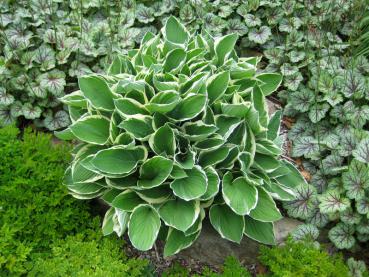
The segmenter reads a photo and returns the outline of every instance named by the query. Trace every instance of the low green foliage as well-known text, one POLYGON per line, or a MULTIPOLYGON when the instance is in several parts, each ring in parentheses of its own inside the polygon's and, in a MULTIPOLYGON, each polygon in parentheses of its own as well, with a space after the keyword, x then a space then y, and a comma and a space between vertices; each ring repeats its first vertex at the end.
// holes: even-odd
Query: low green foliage
POLYGON ((283 246, 270 248, 263 246, 261 248, 261 252, 260 259, 261 263, 267 267, 270 273, 269 276, 278 277, 306 277, 310 276, 329 277, 351 277, 349 270, 340 256, 331 256, 323 249, 313 243, 303 242, 297 242, 290 240, 283 246))
POLYGON ((281 152, 281 140, 279 136, 280 112, 276 112, 270 119, 267 111, 266 96, 274 92, 281 82, 281 75, 274 73, 258 73, 256 66, 260 59, 256 57, 239 58, 234 50, 238 35, 232 34, 216 38, 208 34, 200 35, 190 34, 176 18, 170 17, 159 35, 147 33, 140 48, 114 60, 107 75, 87 75, 79 78, 80 90, 60 99, 76 111, 71 116, 72 125, 63 131, 55 133, 60 137, 79 141, 73 152, 74 159, 66 172, 65 183, 73 196, 80 199, 102 198, 111 208, 106 214, 103 225, 104 234, 117 233, 120 237, 126 230, 134 247, 144 251, 152 248, 160 230, 167 231, 164 256, 172 255, 189 246, 196 240, 202 228, 202 222, 208 212, 212 225, 223 238, 239 243, 244 235, 263 243, 274 244, 273 222, 283 218, 274 200, 294 200, 291 189, 305 182, 301 175, 291 163, 279 159, 281 152))
POLYGON ((26 271, 32 265, 28 263, 30 256, 34 253, 48 251, 53 241, 64 238, 67 234, 73 234, 99 224, 91 218, 86 204, 77 201, 68 195, 66 190, 62 183, 62 178, 66 165, 70 158, 68 152, 69 148, 63 144, 53 145, 51 141, 51 135, 37 134, 27 128, 22 135, 22 139, 17 138, 21 136, 17 129, 9 126, 0 130, 0 205, 1 209, 0 216, 0 276, 12 275, 16 276, 26 271))
POLYGON ((51 247, 52 250, 48 257, 35 257, 33 262, 34 266, 27 276, 34 277, 62 277, 66 276, 81 277, 110 277, 123 276, 138 277, 145 276, 144 273, 148 265, 148 261, 133 258, 129 259, 125 256, 121 246, 122 241, 112 237, 107 238, 95 237, 90 238, 83 235, 68 236, 65 240, 55 241, 51 247))
POLYGON ((368 91, 369 77, 369 61, 362 56, 352 61, 347 61, 337 56, 326 56, 318 61, 319 67, 310 67, 312 74, 307 87, 293 93, 289 94, 285 113, 295 113, 297 119, 288 135, 292 143, 292 156, 305 158, 304 167, 312 176, 309 186, 304 185, 297 188, 297 199, 286 205, 289 215, 303 219, 320 227, 324 227, 330 220, 337 223, 328 234, 330 238, 338 248, 352 248, 357 241, 364 242, 369 240, 369 137, 369 133, 366 126, 369 121, 368 91))
POLYGON ((206 30, 215 36, 234 33, 240 35, 240 50, 248 55, 250 49, 265 53, 270 63, 268 71, 281 71, 285 76, 283 83, 288 90, 296 91, 305 78, 306 65, 316 62, 317 54, 314 50, 322 46, 321 35, 326 33, 332 46, 328 48, 331 53, 342 53, 348 45, 344 38, 352 32, 352 22, 358 21, 359 13, 352 10, 358 0, 329 0, 308 2, 293 0, 254 0, 245 2, 241 0, 220 0, 216 1, 200 0, 157 0, 153 1, 129 0, 79 1, 41 0, 21 1, 3 0, 0 4, 0 25, 1 31, 0 52, 0 122, 7 124, 22 118, 33 120, 38 125, 53 130, 66 126, 69 122, 66 111, 57 99, 76 85, 76 77, 86 73, 101 72, 114 55, 121 52, 125 53, 139 43, 147 30, 157 34, 169 15, 177 15, 189 29, 196 31, 206 30), (339 25, 339 30, 331 31, 331 25, 339 25), (306 51, 306 46, 312 47, 313 51, 306 51), (323 26, 322 30, 317 30, 317 26, 323 26))

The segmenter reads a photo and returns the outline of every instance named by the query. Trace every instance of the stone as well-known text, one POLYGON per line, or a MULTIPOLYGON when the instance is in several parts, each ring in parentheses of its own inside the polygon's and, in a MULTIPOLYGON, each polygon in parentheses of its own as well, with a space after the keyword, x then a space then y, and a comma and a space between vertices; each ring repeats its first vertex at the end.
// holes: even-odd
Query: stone
POLYGON ((276 112, 276 111, 281 109, 281 106, 274 102, 268 99, 266 99, 266 102, 268 110, 268 115, 270 116, 276 112))
MULTIPOLYGON (((242 264, 255 264, 259 255, 259 248, 261 244, 245 236, 244 237, 240 244, 235 243, 224 239, 218 234, 206 219, 203 224, 203 227, 200 235, 196 242, 190 247, 182 251, 176 255, 178 258, 186 260, 193 259, 205 264, 216 266, 221 266, 224 262, 225 258, 229 256, 234 256, 239 259, 242 264)), ((277 245, 283 243, 289 233, 302 223, 297 220, 289 218, 283 218, 274 224, 277 245)))

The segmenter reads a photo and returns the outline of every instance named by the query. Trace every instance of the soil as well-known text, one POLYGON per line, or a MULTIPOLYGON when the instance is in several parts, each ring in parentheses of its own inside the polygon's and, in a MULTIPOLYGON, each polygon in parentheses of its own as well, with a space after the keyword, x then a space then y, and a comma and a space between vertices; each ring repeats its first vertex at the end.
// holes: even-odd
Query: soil
MULTIPOLYGON (((164 244, 158 240, 154 248, 148 251, 143 252, 135 249, 129 242, 129 238, 125 237, 126 244, 123 248, 127 256, 131 258, 135 258, 148 259, 153 267, 156 269, 155 273, 161 276, 164 271, 167 270, 176 264, 178 264, 186 268, 190 271, 190 274, 199 274, 205 269, 203 268, 208 268, 215 272, 221 272, 221 268, 213 265, 202 263, 194 259, 185 260, 175 256, 164 258, 163 255, 164 244)), ((267 269, 259 264, 243 264, 241 260, 241 264, 248 269, 252 276, 257 276, 257 274, 265 273, 267 269)))

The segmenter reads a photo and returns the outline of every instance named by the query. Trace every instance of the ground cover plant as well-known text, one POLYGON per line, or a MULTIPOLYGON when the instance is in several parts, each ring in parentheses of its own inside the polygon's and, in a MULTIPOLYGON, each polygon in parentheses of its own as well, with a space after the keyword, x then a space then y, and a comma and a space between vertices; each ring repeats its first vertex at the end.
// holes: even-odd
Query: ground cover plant
POLYGON ((94 234, 90 235, 86 233, 73 236, 69 236, 64 239, 55 241, 51 246, 51 252, 48 256, 40 257, 35 256, 33 260, 33 267, 27 275, 35 277, 41 276, 56 277, 70 276, 81 277, 91 276, 96 277, 104 277, 127 276, 134 277, 153 276, 149 266, 149 261, 133 258, 127 258, 122 248, 122 241, 112 237, 102 237, 100 230, 94 229, 94 234))
MULTIPOLYGON (((239 218, 256 207, 245 205, 247 201, 228 197, 241 187, 239 179, 245 169, 249 170, 260 201, 259 186, 262 182, 268 196, 278 200, 291 200, 295 193, 298 198, 285 205, 289 216, 300 218, 319 227, 330 227, 329 237, 338 248, 355 248, 357 242, 367 242, 369 238, 369 170, 368 166, 369 70, 367 51, 368 2, 364 0, 305 1, 301 0, 265 1, 193 0, 136 1, 132 0, 80 1, 40 0, 24 1, 6 1, 0 2, 0 126, 16 122, 22 125, 31 121, 35 126, 55 130, 75 123, 87 116, 109 118, 109 140, 96 150, 76 149, 74 162, 70 170, 73 180, 66 180, 72 193, 79 198, 101 197, 113 207, 106 216, 103 229, 106 234, 116 231, 121 236, 126 229, 134 207, 124 207, 123 214, 112 200, 122 190, 134 205, 149 204, 163 220, 159 206, 176 198, 198 203, 194 206, 196 220, 188 231, 167 221, 161 221, 160 235, 176 241, 175 235, 187 235, 182 242, 166 252, 167 256, 191 244, 200 230, 204 213, 217 207, 226 207, 239 218), (257 83, 265 97, 275 91, 281 78, 264 72, 281 72, 283 76, 278 95, 280 100, 286 104, 284 114, 294 122, 288 136, 292 144, 291 155, 295 158, 303 158, 302 168, 310 175, 308 186, 302 179, 289 180, 273 174, 283 174, 274 168, 277 164, 274 160, 280 152, 269 153, 268 160, 260 159, 262 142, 265 137, 279 147, 282 141, 276 136, 280 113, 275 114, 270 120, 265 117, 264 99, 253 89, 243 92, 257 83), (229 69, 230 80, 223 96, 215 101, 206 103, 201 113, 192 118, 179 119, 173 116, 174 107, 187 98, 190 89, 201 90, 201 73, 225 73, 229 69), (81 161, 87 154, 121 145, 145 148, 144 158, 138 162, 134 171, 120 175, 103 172, 81 161), (139 53, 130 50, 139 44, 147 31, 157 34, 170 14, 178 16, 190 32, 203 31, 201 39, 193 39, 184 49, 185 54, 179 50, 170 57, 174 64, 164 61, 163 56, 173 50, 182 48, 177 41, 154 42, 152 35, 145 36, 144 45, 139 53), (233 50, 228 57, 249 74, 241 77, 251 81, 241 82, 240 77, 232 77, 232 64, 209 61, 217 54, 211 38, 228 34, 231 41, 236 33, 240 38, 234 45, 238 54, 245 56, 265 54, 266 59, 238 58, 233 50), (107 109, 104 102, 96 104, 81 91, 64 96, 77 89, 77 77, 93 72, 102 73, 85 81, 107 84, 114 97, 123 97, 123 101, 114 100, 114 111, 107 109), (158 189, 177 180, 176 186, 187 178, 187 170, 203 172, 197 176, 207 185, 205 195, 188 196, 172 188, 158 193, 158 189), (238 113, 239 101, 233 94, 237 94, 248 103, 245 108, 259 112, 252 115, 250 126, 233 124, 229 134, 224 130, 229 126, 218 120, 221 114, 238 113), (162 136, 173 133, 173 150, 157 148, 161 138, 154 136, 163 127, 162 136), (172 160, 171 173, 166 177, 156 175, 151 170, 158 164, 171 167, 167 161, 172 160), (214 154, 225 157, 223 161, 216 160, 214 166, 205 165, 202 158, 214 154), (249 160, 250 133, 255 134, 256 158, 249 160), (158 98, 151 103, 158 91, 171 92, 171 99, 158 98), (154 179, 161 184, 153 188, 141 187, 154 179), (195 83, 187 82, 189 74, 199 76, 195 83), (152 50, 154 43, 164 44, 159 52, 152 50), (74 176, 73 171, 83 174, 97 173, 92 176, 74 176), (179 97, 171 91, 185 87, 179 97), (208 196, 210 180, 216 189, 208 196), (273 131, 255 130, 259 125, 273 131), (222 182, 229 185, 226 190, 218 185, 222 182), (243 127, 246 131, 246 137, 239 136, 243 127), (121 177, 129 173, 135 178, 121 177), (124 183, 112 184, 113 179, 124 183), (206 138, 203 146, 198 140, 206 138), (237 147, 237 140, 245 143, 237 147), (135 183, 134 189, 126 181, 135 183), (108 74, 104 75, 112 61, 108 74)), ((272 222, 244 216, 244 232, 221 229, 219 221, 215 227, 226 238, 237 241, 243 233, 265 243, 273 243, 272 222), (256 235, 259 229, 268 230, 260 236, 256 235)), ((39 246, 27 248, 22 243, 17 255, 1 259, 4 264, 14 272, 17 258, 27 261, 29 254, 39 246)), ((11 231, 5 230, 5 246, 9 241, 11 231)), ((72 132, 58 133, 61 136, 73 138, 72 132)), ((285 165, 292 169, 290 163, 278 161, 278 166, 285 165)), ((25 265, 21 262, 20 273, 25 265)))
POLYGON ((281 154, 279 132, 280 112, 275 113, 270 120, 267 111, 265 97, 277 89, 281 81, 280 74, 256 73, 256 68, 259 58, 238 58, 234 50, 238 35, 232 34, 214 39, 211 35, 191 35, 174 17, 170 17, 160 35, 146 34, 140 48, 114 60, 107 75, 88 75, 79 78, 80 90, 64 97, 60 100, 74 109, 71 115, 72 126, 56 134, 61 138, 76 139, 80 142, 73 151, 74 160, 66 172, 65 183, 73 196, 83 199, 100 197, 112 207, 105 215, 103 230, 106 234, 114 232, 121 236, 128 228, 128 235, 134 247, 144 251, 152 248, 160 230, 167 234, 164 255, 172 255, 189 246, 195 241, 201 231, 202 221, 207 213, 213 226, 223 238, 239 243, 244 234, 258 241, 269 244, 274 244, 273 221, 283 218, 273 199, 288 200, 295 199, 291 189, 305 181, 291 163, 277 158, 281 154))
POLYGON ((112 237, 103 239, 100 229, 100 220, 90 214, 88 203, 83 203, 72 198, 62 184, 63 175, 70 157, 69 151, 70 147, 64 144, 52 145, 51 135, 34 132, 27 128, 22 134, 13 125, 0 129, 0 195, 0 204, 1 208, 0 219, 0 276, 117 276, 117 274, 126 274, 130 276, 141 276, 149 269, 147 260, 128 259, 122 250, 122 241, 112 237))
POLYGON ((355 244, 356 239, 362 242, 369 241, 369 198, 368 137, 369 133, 366 126, 369 119, 368 92, 368 76, 369 64, 365 58, 361 57, 352 64, 345 63, 336 56, 321 58, 319 70, 314 67, 312 77, 307 87, 300 91, 289 95, 289 102, 301 112, 289 133, 289 137, 293 144, 291 156, 298 157, 304 156, 307 160, 304 165, 312 176, 309 186, 298 187, 298 198, 287 206, 290 215, 304 219, 323 228, 330 221, 339 222, 331 230, 328 235, 338 248, 352 248, 355 244))
MULTIPOLYGON (((284 113, 289 116, 294 118, 294 123, 288 135, 292 143, 291 156, 304 158, 303 166, 310 174, 310 185, 297 188, 297 199, 286 206, 290 216, 301 218, 320 227, 325 227, 331 221, 329 237, 338 248, 350 249, 355 247, 357 241, 364 242, 369 241, 369 210, 368 193, 369 184, 368 151, 367 147, 368 139, 369 101, 368 103, 369 65, 367 58, 362 55, 354 55, 356 51, 363 52, 364 48, 356 45, 358 41, 362 41, 361 30, 353 25, 350 32, 344 35, 345 52, 336 51, 334 44, 329 37, 329 33, 323 33, 327 29, 336 34, 342 26, 330 20, 330 26, 325 28, 324 24, 317 26, 319 36, 319 44, 316 49, 307 46, 307 52, 315 52, 316 62, 308 65, 306 74, 308 81, 299 87, 297 91, 286 94, 286 105, 284 113)), ((356 1, 356 8, 362 7, 362 12, 355 10, 355 4, 352 5, 354 13, 358 16, 364 16, 367 8, 366 1, 356 1)))
POLYGON ((280 277, 299 276, 309 276, 342 277, 347 277, 352 276, 348 267, 341 256, 337 255, 331 256, 323 249, 310 242, 296 242, 290 239, 284 246, 272 248, 261 247, 260 261, 267 267, 270 272, 270 276, 280 277))
POLYGON ((93 221, 88 211, 88 206, 84 203, 79 202, 69 196, 67 190, 62 184, 62 180, 66 165, 70 160, 69 148, 65 144, 52 146, 50 135, 42 134, 36 134, 29 129, 25 130, 20 140, 20 131, 14 127, 10 126, 0 129, 0 196, 0 205, 1 209, 0 218, 0 276, 17 276, 27 271, 30 267, 29 259, 33 253, 37 252, 41 253, 48 250, 52 242, 59 239, 63 239, 66 235, 75 233, 100 223, 93 221))
POLYGON ((56 99, 76 88, 76 77, 91 72, 102 72, 116 54, 127 51, 137 45, 148 30, 156 34, 171 13, 177 15, 190 30, 206 30, 215 36, 234 32, 240 36, 239 51, 247 55, 252 51, 263 52, 269 60, 268 71, 281 71, 284 76, 283 85, 289 91, 295 91, 305 78, 306 65, 315 63, 316 51, 306 51, 306 44, 316 50, 320 45, 319 33, 327 33, 331 45, 329 50, 339 54, 348 46, 342 37, 351 33, 353 24, 360 9, 352 10, 361 1, 357 0, 344 1, 340 0, 318 1, 261 1, 257 0, 248 2, 223 0, 213 2, 204 0, 188 1, 179 0, 145 1, 125 0, 116 2, 115 0, 99 1, 70 1, 48 0, 16 1, 5 0, 0 3, 0 26, 1 30, 0 53, 0 76, 2 84, 0 88, 0 125, 27 120, 32 121, 39 127, 55 130, 70 124, 67 114, 67 109, 56 99), (344 26, 336 32, 329 32, 315 27, 333 24, 344 26))

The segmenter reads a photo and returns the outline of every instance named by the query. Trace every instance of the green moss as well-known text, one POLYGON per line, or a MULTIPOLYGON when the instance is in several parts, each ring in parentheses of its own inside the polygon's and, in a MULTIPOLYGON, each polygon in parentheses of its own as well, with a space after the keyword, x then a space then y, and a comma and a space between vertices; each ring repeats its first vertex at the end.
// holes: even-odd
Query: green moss
POLYGON ((66 165, 69 160, 69 147, 63 144, 52 145, 50 135, 37 134, 27 129, 19 140, 19 131, 13 127, 7 127, 0 130, 0 227, 0 276, 16 276, 26 272, 30 267, 29 259, 31 254, 48 251, 53 241, 64 238, 87 229, 94 229, 100 223, 90 216, 88 205, 84 202, 78 201, 69 196, 66 189, 62 184, 62 179, 66 165))
POLYGON ((345 264, 341 256, 336 255, 330 256, 325 250, 318 247, 312 243, 294 242, 290 240, 283 246, 270 248, 263 246, 261 249, 260 262, 268 268, 270 272, 270 276, 277 277, 307 277, 311 276, 328 277, 346 277, 350 276, 348 268, 345 264))
POLYGON ((75 277, 105 277, 128 276, 132 277, 145 276, 143 273, 148 265, 148 260, 132 259, 127 259, 119 245, 122 245, 122 241, 111 237, 100 238, 100 239, 95 238, 91 239, 82 235, 70 236, 66 239, 57 241, 53 244, 52 251, 48 258, 39 257, 35 259, 34 266, 28 276, 31 277, 62 277, 66 276, 75 277))

